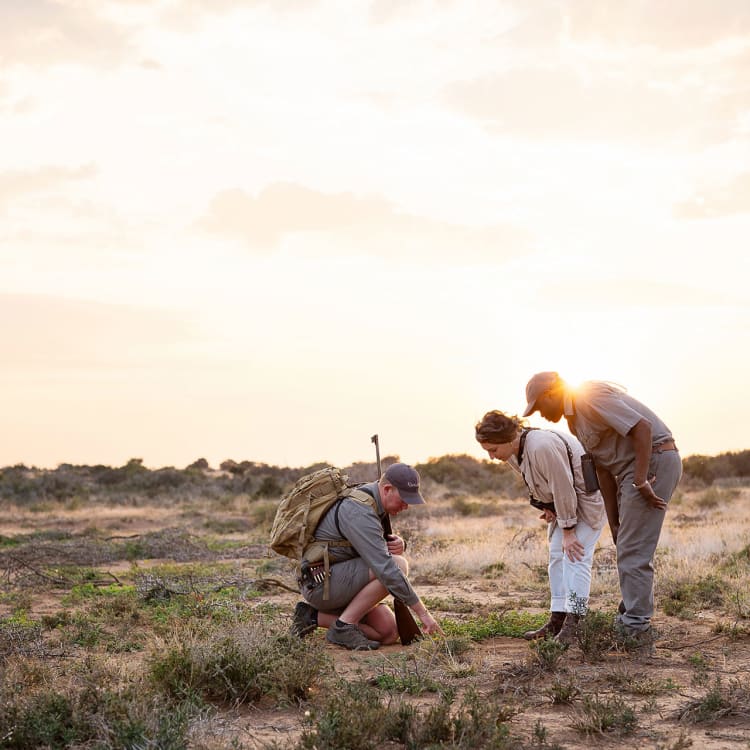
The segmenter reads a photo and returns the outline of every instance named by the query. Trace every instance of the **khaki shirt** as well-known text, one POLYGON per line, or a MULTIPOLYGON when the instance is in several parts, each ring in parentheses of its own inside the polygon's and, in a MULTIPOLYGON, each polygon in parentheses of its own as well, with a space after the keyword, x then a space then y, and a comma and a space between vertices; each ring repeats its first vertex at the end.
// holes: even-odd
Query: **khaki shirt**
POLYGON ((582 474, 580 457, 585 452, 578 440, 571 436, 549 430, 534 429, 527 433, 522 459, 520 466, 515 455, 508 460, 508 464, 523 476, 533 496, 541 502, 554 503, 558 526, 567 528, 582 521, 596 531, 604 526, 606 518, 601 492, 586 493, 582 474), (570 447, 573 458, 574 475, 571 474, 571 465, 565 443, 570 447))
POLYGON ((379 492, 378 482, 373 482, 358 487, 374 497, 380 514, 376 514, 371 505, 345 499, 339 504, 338 527, 336 523, 336 505, 326 512, 316 529, 314 539, 321 541, 337 541, 343 538, 351 543, 352 547, 333 547, 330 552, 332 561, 337 562, 358 557, 362 558, 379 581, 393 596, 412 606, 420 599, 388 550, 384 537, 381 517, 385 514, 379 492))
POLYGON ((635 459, 634 443, 627 433, 643 418, 651 424, 653 446, 673 440, 672 432, 653 411, 623 391, 607 383, 598 381, 588 381, 577 390, 566 393, 564 401, 564 414, 571 431, 581 442, 587 451, 593 454, 597 464, 616 476, 623 474, 635 459))

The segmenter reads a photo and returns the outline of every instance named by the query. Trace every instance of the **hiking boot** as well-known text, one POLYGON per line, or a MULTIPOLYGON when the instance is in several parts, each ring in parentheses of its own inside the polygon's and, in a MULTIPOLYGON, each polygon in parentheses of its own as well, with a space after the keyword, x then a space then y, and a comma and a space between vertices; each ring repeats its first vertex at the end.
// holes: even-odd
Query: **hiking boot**
POLYGON ((623 650, 637 655, 650 656, 655 655, 656 649, 655 643, 657 635, 655 630, 650 626, 644 630, 637 630, 627 627, 622 624, 618 624, 616 631, 618 644, 623 650))
POLYGON ((311 606, 305 602, 298 602, 295 608, 291 630, 291 634, 301 638, 311 633, 318 627, 317 618, 317 611, 311 606))
POLYGON ((555 637, 556 641, 568 647, 574 645, 578 642, 578 633, 581 616, 576 614, 567 613, 562 627, 559 632, 555 637))
POLYGON ((557 636, 563 626, 566 616, 564 612, 551 612, 549 621, 540 628, 536 630, 523 632, 523 638, 528 641, 557 636))
POLYGON ((364 650, 374 650, 379 648, 380 642, 369 640, 359 628, 357 625, 345 623, 340 624, 334 623, 329 628, 326 634, 326 639, 330 642, 348 649, 357 651, 364 650))

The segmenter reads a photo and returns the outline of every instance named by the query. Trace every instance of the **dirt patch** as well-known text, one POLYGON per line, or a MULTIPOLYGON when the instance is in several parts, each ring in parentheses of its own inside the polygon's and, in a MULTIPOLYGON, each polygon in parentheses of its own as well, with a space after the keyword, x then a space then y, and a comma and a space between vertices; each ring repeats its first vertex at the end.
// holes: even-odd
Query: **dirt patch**
MULTIPOLYGON (((404 698, 419 708, 437 704, 441 688, 452 687, 459 697, 472 690, 513 707, 509 724, 521 747, 634 747, 674 750, 690 747, 714 750, 750 748, 750 696, 730 689, 734 684, 750 689, 750 637, 742 609, 742 580, 734 572, 738 600, 734 613, 709 607, 692 612, 687 620, 669 616, 660 608, 654 623, 659 632, 652 651, 639 653, 613 650, 592 661, 575 646, 562 655, 552 669, 541 668, 530 645, 519 637, 494 637, 469 643, 460 655, 439 663, 416 659, 417 647, 387 646, 375 652, 352 653, 326 643, 322 629, 310 637, 332 659, 335 675, 352 683, 421 669, 427 688, 415 694, 398 688, 382 689, 383 700, 404 698), (631 710, 634 724, 625 732, 576 729, 590 719, 591 702, 620 711, 631 710), (706 699, 708 718, 698 721, 686 710, 706 699)), ((133 573, 167 565, 228 565, 234 577, 275 580, 293 586, 289 565, 268 554, 260 534, 208 534, 201 522, 209 514, 216 528, 237 528, 236 514, 221 511, 181 516, 178 508, 116 507, 25 513, 0 521, 0 535, 8 538, 64 531, 68 543, 82 555, 93 538, 115 543, 118 537, 134 543, 179 525, 186 537, 174 537, 183 554, 189 547, 178 540, 191 538, 202 551, 197 561, 180 561, 178 554, 130 559, 113 557, 96 566, 99 575, 132 584, 133 573)), ((436 547, 437 552, 425 552, 415 568, 418 592, 439 619, 461 623, 507 611, 543 612, 546 592, 536 529, 530 530, 530 543, 520 549, 515 529, 506 541, 489 542, 487 556, 470 540, 436 547), (457 568, 466 550, 477 558, 475 570, 457 568)), ((263 702, 250 706, 219 706, 201 746, 263 748, 292 744, 303 731, 309 706, 275 706, 263 702)), ((71 589, 40 577, 32 587, 3 585, 0 615, 6 617, 23 608, 31 620, 57 617, 61 611, 74 611, 77 605, 66 601, 71 589)), ((154 636, 142 630, 135 606, 124 621, 109 625, 109 647, 131 644, 140 651, 107 654, 129 671, 140 669, 154 636)), ((238 608, 278 618, 281 628, 288 627, 298 595, 274 584, 235 603, 238 608)), ((617 604, 614 550, 604 545, 595 558, 599 589, 591 604, 595 609, 613 612, 617 604)), ((672 537, 700 523, 700 515, 687 509, 673 518, 672 537)), ((85 656, 87 646, 76 644, 58 652, 64 661, 85 656)), ((659 563, 670 576, 688 563, 665 556, 659 563)), ((727 557, 707 558, 709 562, 692 577, 714 573, 727 557)), ((433 541, 424 529, 416 528, 414 546, 419 556, 420 533, 424 539, 423 549, 433 550, 433 541)), ((61 644, 60 630, 52 629, 44 633, 46 643, 61 644)), ((459 539, 460 521, 449 526, 459 539)), ((81 608, 97 606, 88 601, 81 608)))

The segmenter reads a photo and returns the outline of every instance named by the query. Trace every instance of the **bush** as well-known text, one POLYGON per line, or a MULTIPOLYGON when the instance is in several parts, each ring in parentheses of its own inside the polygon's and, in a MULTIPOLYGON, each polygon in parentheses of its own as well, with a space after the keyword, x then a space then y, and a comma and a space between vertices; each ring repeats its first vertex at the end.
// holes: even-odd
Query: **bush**
POLYGON ((369 750, 382 747, 388 742, 399 742, 410 750, 421 748, 440 748, 506 750, 520 746, 510 735, 507 721, 513 713, 506 706, 470 690, 456 709, 452 710, 455 693, 449 690, 443 692, 440 702, 423 712, 403 702, 382 703, 373 688, 364 683, 342 683, 327 690, 322 705, 311 710, 308 722, 310 726, 304 731, 297 746, 298 750, 369 750))
POLYGON ((164 651, 151 656, 149 670, 154 684, 177 699, 190 699, 199 696, 209 701, 230 701, 238 704, 255 702, 268 695, 280 702, 299 701, 306 698, 310 689, 319 682, 324 672, 330 671, 330 663, 319 643, 311 639, 303 640, 287 634, 273 634, 267 628, 248 626, 192 639, 181 636, 176 643, 164 651))
POLYGON ((678 711, 678 719, 682 722, 692 724, 713 722, 725 716, 747 716, 750 711, 750 685, 740 680, 733 680, 727 688, 721 682, 718 678, 703 696, 690 701, 678 711))
POLYGON ((707 606, 721 606, 724 602, 724 593, 727 588, 726 583, 715 576, 710 575, 695 581, 685 582, 670 582, 662 585, 662 592, 660 598, 660 604, 666 614, 687 619, 693 617, 697 611, 707 606))
POLYGON ((145 693, 133 684, 120 691, 91 685, 75 685, 64 692, 48 689, 19 692, 9 685, 3 685, 0 692, 0 749, 27 750, 34 748, 61 748, 87 746, 112 750, 129 750, 140 747, 157 747, 163 750, 180 750, 187 746, 187 732, 190 719, 198 710, 196 705, 187 703, 171 704, 158 697, 145 693))
POLYGON ((474 495, 490 493, 496 495, 505 495, 511 497, 520 497, 526 493, 524 483, 511 468, 503 463, 496 463, 486 460, 481 461, 467 455, 447 455, 439 458, 431 458, 425 463, 414 466, 422 477, 457 491, 461 491, 474 495))
POLYGON ((637 718, 633 708, 625 703, 620 697, 614 697, 601 699, 595 695, 593 696, 585 696, 577 719, 573 721, 573 727, 582 734, 586 735, 601 734, 608 732, 615 732, 619 734, 630 734, 637 725, 637 718))
POLYGON ((577 640, 580 648, 585 657, 592 661, 602 658, 604 654, 617 645, 617 638, 614 615, 594 610, 590 610, 579 622, 577 632, 577 640))

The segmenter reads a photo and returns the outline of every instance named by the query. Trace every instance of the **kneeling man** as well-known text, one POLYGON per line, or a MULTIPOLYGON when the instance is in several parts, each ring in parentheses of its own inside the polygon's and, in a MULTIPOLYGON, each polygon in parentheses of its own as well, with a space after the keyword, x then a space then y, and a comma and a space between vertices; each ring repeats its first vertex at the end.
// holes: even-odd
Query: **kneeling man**
POLYGON ((305 600, 297 604, 294 615, 293 632, 301 637, 320 627, 328 628, 326 638, 330 642, 352 650, 375 650, 382 644, 393 644, 399 637, 394 613, 383 601, 389 594, 402 601, 419 617, 424 633, 442 633, 439 625, 421 601, 408 580, 408 563, 403 555, 406 545, 402 538, 392 534, 385 539, 383 521, 387 515, 396 515, 415 505, 425 502, 419 491, 419 473, 411 467, 400 462, 389 466, 378 481, 361 485, 357 489, 371 495, 374 504, 349 496, 334 504, 323 517, 315 532, 314 541, 329 545, 330 569, 327 582, 320 563, 318 570, 300 580, 301 592, 305 600))

